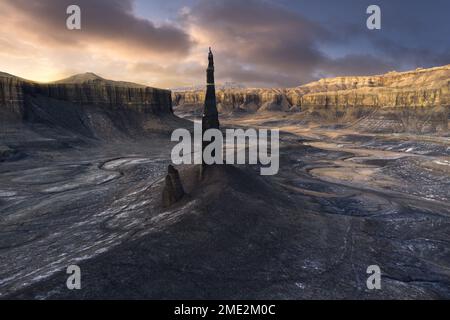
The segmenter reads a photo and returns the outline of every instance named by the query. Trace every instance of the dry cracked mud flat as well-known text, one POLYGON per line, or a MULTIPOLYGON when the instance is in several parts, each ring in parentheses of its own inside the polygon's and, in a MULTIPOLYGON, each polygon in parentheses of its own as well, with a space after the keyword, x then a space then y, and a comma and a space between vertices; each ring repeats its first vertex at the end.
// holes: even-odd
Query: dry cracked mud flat
POLYGON ((301 299, 319 298, 370 299, 450 298, 450 143, 448 138, 399 134, 364 134, 344 129, 337 130, 318 127, 307 127, 268 116, 224 118, 223 125, 249 127, 276 127, 281 129, 280 173, 272 177, 260 177, 256 166, 212 166, 203 182, 194 179, 197 168, 186 166, 179 169, 189 194, 181 203, 169 209, 160 208, 161 186, 170 158, 169 137, 161 135, 139 141, 120 140, 115 142, 90 144, 54 141, 34 141, 20 147, 20 152, 0 163, 0 298, 79 299, 95 298, 208 299, 301 299), (67 290, 65 268, 72 264, 80 265, 82 274, 82 290, 67 290), (369 291, 366 286, 368 265, 379 265, 382 272, 382 290, 369 291))

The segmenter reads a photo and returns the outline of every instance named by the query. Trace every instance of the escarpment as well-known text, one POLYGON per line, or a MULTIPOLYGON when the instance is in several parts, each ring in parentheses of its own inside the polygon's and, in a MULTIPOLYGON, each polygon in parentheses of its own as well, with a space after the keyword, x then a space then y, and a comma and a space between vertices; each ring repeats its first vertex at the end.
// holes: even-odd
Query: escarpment
POLYGON ((53 83, 37 83, 9 75, 0 73, 0 107, 19 117, 23 117, 25 112, 26 96, 42 96, 53 99, 60 100, 83 106, 92 105, 113 108, 128 108, 138 112, 158 115, 172 112, 171 92, 167 90, 152 88, 124 82, 105 80, 97 76, 97 79, 74 82, 68 78, 67 82, 63 80, 53 83))
MULTIPOLYGON (((267 88, 259 89, 217 90, 217 100, 220 113, 281 111, 302 112, 305 120, 340 123, 351 125, 357 123, 364 128, 385 131, 389 126, 389 131, 417 130, 422 131, 447 130, 450 104, 450 65, 427 69, 419 69, 407 72, 390 72, 384 75, 343 77, 324 79, 294 88, 280 89, 267 88)), ((200 107, 204 97, 202 91, 191 91, 187 92, 173 92, 174 105, 178 106, 179 110, 186 108, 200 107)))
POLYGON ((19 119, 23 117, 24 111, 24 87, 26 84, 25 80, 6 74, 0 72, 0 116, 3 118, 12 118, 19 119))
POLYGON ((107 80, 90 73, 79 75, 52 83, 39 83, 30 81, 0 72, 0 116, 5 122, 42 123, 54 126, 58 126, 94 137, 106 136, 113 132, 121 131, 139 133, 152 126, 151 122, 156 119, 173 115, 172 107, 171 92, 167 90, 153 88, 131 83, 107 80))

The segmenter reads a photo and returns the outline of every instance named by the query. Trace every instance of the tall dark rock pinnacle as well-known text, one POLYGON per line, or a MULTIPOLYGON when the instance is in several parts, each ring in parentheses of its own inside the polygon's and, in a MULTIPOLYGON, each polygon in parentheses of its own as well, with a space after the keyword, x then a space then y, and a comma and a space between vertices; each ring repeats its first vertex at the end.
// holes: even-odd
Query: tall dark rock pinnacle
MULTIPOLYGON (((206 130, 214 128, 218 130, 220 126, 218 118, 218 114, 216 102, 215 84, 214 75, 214 61, 213 54, 210 47, 209 49, 208 60, 209 61, 207 71, 206 69, 207 79, 205 101, 204 105, 204 109, 202 117, 202 135, 206 130)), ((202 153, 205 148, 210 142, 202 142, 202 153)))
POLYGON ((209 62, 208 67, 206 71, 207 75, 207 82, 204 109, 202 117, 202 125, 203 131, 207 130, 212 128, 219 129, 219 125, 218 114, 216 103, 215 85, 214 74, 214 64, 213 55, 210 47, 208 57, 209 62))

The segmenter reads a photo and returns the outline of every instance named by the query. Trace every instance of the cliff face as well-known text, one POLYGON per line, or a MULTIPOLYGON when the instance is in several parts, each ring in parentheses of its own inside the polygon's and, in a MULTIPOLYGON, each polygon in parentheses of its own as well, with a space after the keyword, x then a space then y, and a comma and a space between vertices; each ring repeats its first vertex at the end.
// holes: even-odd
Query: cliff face
MULTIPOLYGON (((361 107, 429 107, 450 105, 450 65, 427 69, 419 69, 408 72, 391 72, 384 75, 355 77, 343 77, 324 79, 299 87, 284 89, 255 89, 217 90, 217 99, 224 110, 247 109, 274 109, 284 110, 293 107, 323 107, 327 106, 344 107, 350 107, 354 106, 361 107)), ((173 93, 174 105, 202 104, 204 97, 204 90, 195 90, 197 91, 177 92, 173 93)))
POLYGON ((398 73, 392 72, 383 75, 368 77, 344 77, 328 79, 324 79, 296 88, 288 90, 287 94, 299 105, 312 106, 360 106, 383 107, 432 107, 446 105, 450 105, 450 65, 446 66, 428 69, 418 69, 414 71, 398 73))
MULTIPOLYGON (((372 124, 377 121, 396 122, 396 128, 391 128, 392 131, 405 130, 416 130, 418 126, 423 129, 427 122, 434 122, 430 127, 447 129, 448 111, 450 104, 450 65, 446 66, 405 72, 391 72, 383 75, 354 77, 343 77, 324 79, 295 88, 281 89, 254 89, 232 90, 217 90, 218 109, 223 113, 231 112, 300 111, 305 113, 305 119, 321 121, 331 121, 347 124, 370 117, 372 124), (403 124, 406 112, 408 116, 407 126, 403 124), (412 122, 417 123, 411 127, 412 122), (412 121, 415 116, 417 121, 412 121)), ((203 103, 204 95, 203 91, 173 92, 173 103, 181 108, 199 106, 203 103)))
MULTIPOLYGON (((219 111, 223 112, 240 111, 256 111, 262 108, 261 111, 266 109, 277 110, 288 110, 291 106, 288 100, 287 89, 240 89, 236 90, 232 89, 219 90, 216 91, 216 95, 219 111)), ((175 92, 172 95, 174 105, 183 106, 199 106, 203 104, 204 100, 205 90, 195 90, 197 91, 175 92)))
POLYGON ((0 73, 0 116, 4 117, 20 119, 24 112, 24 90, 23 90, 25 83, 22 79, 5 74, 0 73))
POLYGON ((93 74, 87 74, 79 75, 53 83, 44 84, 33 82, 0 72, 0 118, 9 122, 15 121, 20 122, 44 123, 80 131, 88 135, 96 137, 103 131, 111 132, 116 129, 130 131, 136 131, 147 125, 150 118, 172 115, 172 108, 171 91, 153 88, 130 83, 112 81, 101 78, 93 74))
POLYGON ((62 80, 55 83, 43 84, 29 81, 9 75, 0 73, 0 108, 20 118, 26 113, 26 105, 27 97, 32 96, 41 96, 49 98, 68 102, 80 106, 99 106, 107 108, 127 108, 135 112, 158 115, 172 112, 171 92, 168 90, 159 89, 131 84, 123 82, 117 82, 103 79, 99 77, 93 80, 84 80, 81 77, 78 82, 71 82, 69 77, 66 83, 62 80))

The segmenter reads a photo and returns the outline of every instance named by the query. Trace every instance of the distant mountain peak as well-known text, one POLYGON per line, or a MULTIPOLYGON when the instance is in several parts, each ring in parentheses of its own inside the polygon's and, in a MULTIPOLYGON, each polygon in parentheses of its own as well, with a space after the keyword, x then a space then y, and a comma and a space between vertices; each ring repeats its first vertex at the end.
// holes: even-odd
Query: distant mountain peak
MULTIPOLYGON (((84 76, 88 78, 95 79, 103 79, 103 78, 92 72, 85 72, 87 73, 79 74, 77 75, 80 76, 84 76)), ((75 76, 77 76, 76 74, 75 76)))
POLYGON ((120 81, 109 80, 102 77, 92 72, 87 72, 83 73, 80 73, 64 79, 52 82, 58 84, 83 84, 91 82, 99 82, 106 85, 110 85, 122 87, 139 88, 147 87, 143 85, 130 82, 120 81))
POLYGON ((106 80, 92 72, 85 72, 87 73, 83 73, 77 74, 72 76, 61 80, 55 81, 55 83, 63 83, 76 84, 85 83, 91 81, 97 81, 106 80))

